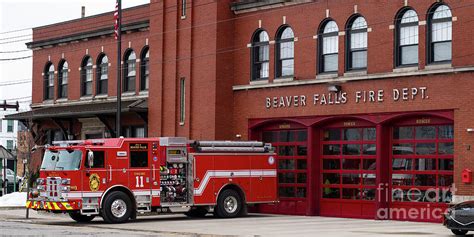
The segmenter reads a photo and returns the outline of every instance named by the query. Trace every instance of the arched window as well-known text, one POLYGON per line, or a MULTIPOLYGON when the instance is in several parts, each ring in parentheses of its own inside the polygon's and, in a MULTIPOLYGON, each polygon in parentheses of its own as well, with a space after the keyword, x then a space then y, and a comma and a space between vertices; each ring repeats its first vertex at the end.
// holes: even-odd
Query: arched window
POLYGON ((277 78, 282 77, 292 77, 294 74, 294 35, 293 31, 290 26, 287 26, 280 28, 276 38, 276 71, 275 75, 277 78))
POLYGON ((338 33, 339 29, 335 21, 329 20, 324 23, 321 28, 319 32, 319 72, 321 73, 334 72, 338 72, 338 33))
POLYGON ((148 90, 149 88, 149 47, 145 47, 142 52, 141 55, 141 61, 140 84, 140 90, 148 90))
POLYGON ((44 100, 49 100, 54 99, 54 80, 55 82, 54 74, 55 70, 54 65, 50 62, 46 65, 44 73, 44 100))
POLYGON ((419 27, 418 29, 419 21, 417 14, 413 9, 407 8, 399 13, 396 18, 396 55, 396 60, 397 66, 415 65, 418 64, 419 57, 418 56, 419 32, 419 27))
POLYGON ((109 61, 107 55, 103 54, 101 54, 98 59, 97 64, 97 93, 95 94, 107 94, 108 92, 108 77, 109 61))
POLYGON ((428 43, 429 51, 429 63, 446 62, 451 61, 452 57, 452 14, 450 8, 446 5, 443 4, 434 6, 429 12, 428 23, 428 35, 429 45, 428 43))
POLYGON ((58 98, 67 98, 68 96, 68 85, 69 69, 67 61, 63 60, 60 64, 59 66, 58 77, 58 98))
POLYGON ((357 16, 352 18, 349 22, 347 29, 347 57, 346 55, 347 63, 347 70, 358 70, 367 68, 367 48, 368 40, 367 27, 367 23, 364 17, 360 16, 357 16))
POLYGON ((134 51, 130 49, 125 55, 124 66, 125 64, 124 71, 124 80, 123 91, 126 92, 135 91, 136 71, 136 55, 134 51))
POLYGON ((259 80, 265 80, 269 78, 269 37, 266 31, 259 29, 254 35, 252 41, 252 81, 259 80))
POLYGON ((91 57, 87 56, 83 59, 81 66, 81 96, 85 96, 92 95, 92 91, 93 71, 93 62, 91 57))

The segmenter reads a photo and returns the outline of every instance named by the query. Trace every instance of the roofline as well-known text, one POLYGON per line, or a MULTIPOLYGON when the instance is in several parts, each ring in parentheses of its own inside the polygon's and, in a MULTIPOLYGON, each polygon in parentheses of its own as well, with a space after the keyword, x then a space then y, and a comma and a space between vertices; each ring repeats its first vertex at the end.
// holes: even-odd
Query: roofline
MULTIPOLYGON (((42 29, 65 24, 72 23, 87 19, 94 18, 111 14, 115 11, 110 11, 108 12, 102 13, 85 17, 59 22, 51 24, 40 26, 32 28, 33 31, 36 30, 42 29)), ((123 11, 128 11, 147 6, 151 5, 148 3, 140 5, 139 5, 132 7, 123 9, 123 11)))
MULTIPOLYGON (((79 33, 53 38, 48 38, 41 40, 24 43, 30 49, 40 48, 46 46, 59 44, 77 41, 89 38, 99 37, 105 35, 113 34, 114 30, 112 25, 111 27, 106 27, 99 29, 91 31, 87 31, 79 33)), ((133 30, 137 30, 144 29, 149 27, 149 20, 143 20, 139 21, 130 23, 122 25, 122 32, 133 30)))

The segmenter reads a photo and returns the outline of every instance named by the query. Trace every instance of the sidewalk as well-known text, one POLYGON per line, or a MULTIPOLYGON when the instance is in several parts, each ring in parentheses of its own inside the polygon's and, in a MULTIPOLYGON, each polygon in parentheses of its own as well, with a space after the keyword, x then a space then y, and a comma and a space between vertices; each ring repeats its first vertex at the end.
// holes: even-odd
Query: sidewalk
POLYGON ((183 215, 156 216, 140 217, 135 221, 118 225, 110 225, 104 224, 101 218, 97 218, 92 223, 85 225, 75 223, 66 215, 39 214, 34 211, 30 212, 31 220, 24 219, 25 210, 0 210, 0 221, 10 221, 52 226, 82 227, 86 226, 90 228, 131 231, 164 235, 175 235, 194 236, 198 235, 225 236, 269 236, 273 237, 282 236, 353 236, 361 237, 368 236, 452 236, 450 231, 440 224, 392 221, 382 221, 355 219, 316 217, 271 215, 251 214, 247 217, 232 219, 218 219, 211 216, 200 219, 187 218, 183 215))

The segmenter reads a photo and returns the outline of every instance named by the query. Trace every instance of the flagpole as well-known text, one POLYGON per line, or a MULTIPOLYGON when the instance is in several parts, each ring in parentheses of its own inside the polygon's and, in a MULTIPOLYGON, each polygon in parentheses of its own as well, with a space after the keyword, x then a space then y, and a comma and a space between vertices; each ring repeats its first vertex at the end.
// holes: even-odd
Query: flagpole
POLYGON ((120 137, 121 135, 121 106, 122 82, 121 78, 122 78, 121 74, 122 70, 121 51, 121 31, 122 15, 122 11, 121 0, 117 0, 117 10, 118 18, 116 18, 116 32, 115 32, 117 43, 117 101, 116 122, 116 137, 120 137))

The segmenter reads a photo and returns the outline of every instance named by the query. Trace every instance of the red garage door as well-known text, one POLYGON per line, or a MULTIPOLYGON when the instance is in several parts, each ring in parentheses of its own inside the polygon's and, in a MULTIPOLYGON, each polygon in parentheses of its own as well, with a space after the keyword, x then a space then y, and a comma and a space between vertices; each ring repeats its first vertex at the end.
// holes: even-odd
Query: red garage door
POLYGON ((362 127, 352 128, 326 128, 322 130, 321 143, 322 147, 321 151, 322 159, 320 182, 321 188, 320 211, 321 216, 347 217, 362 218, 374 218, 375 214, 376 174, 376 131, 375 127, 362 127))
POLYGON ((453 125, 449 124, 419 125, 402 125, 393 127, 392 131, 391 176, 392 198, 390 206, 390 219, 418 221, 428 221, 441 222, 441 216, 451 199, 451 193, 450 188, 453 183, 453 178, 454 158, 453 154, 454 148, 454 134, 453 125))
POLYGON ((272 213, 296 215, 304 215, 307 211, 307 195, 308 191, 307 187, 308 155, 308 138, 306 129, 299 129, 297 130, 282 130, 264 131, 262 135, 263 141, 272 143, 278 154, 278 194, 280 202, 275 205, 262 205, 260 211, 268 213, 272 213))

